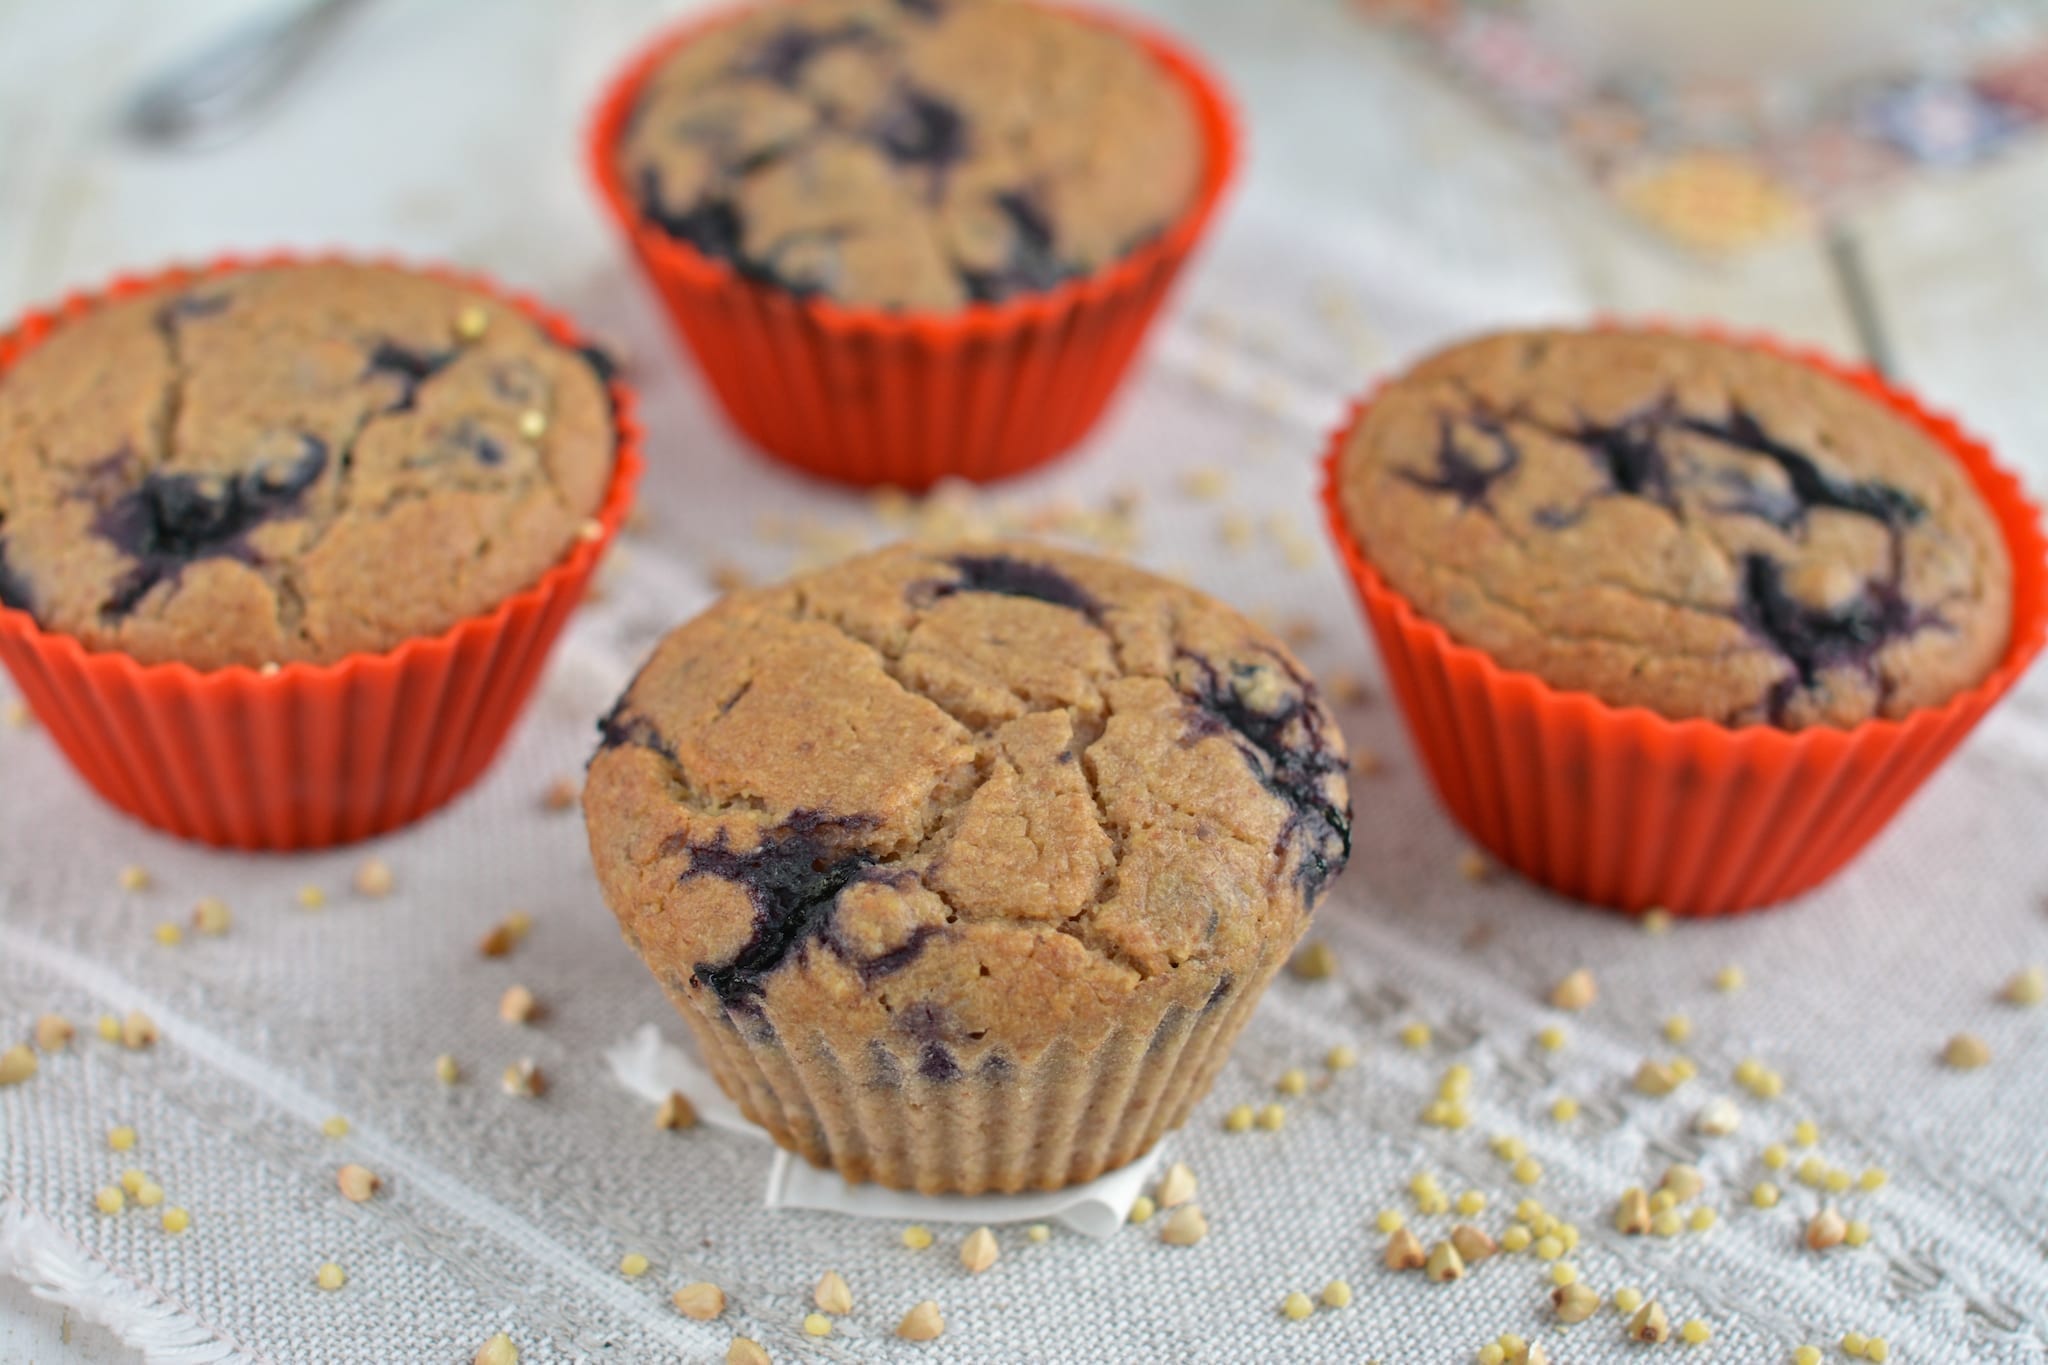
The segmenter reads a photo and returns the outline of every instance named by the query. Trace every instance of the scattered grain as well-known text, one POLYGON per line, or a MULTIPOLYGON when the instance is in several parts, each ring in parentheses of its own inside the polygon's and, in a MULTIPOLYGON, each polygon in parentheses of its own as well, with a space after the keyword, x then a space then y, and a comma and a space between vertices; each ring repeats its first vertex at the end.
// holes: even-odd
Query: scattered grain
POLYGON ((975 1229, 963 1242, 960 1253, 961 1264, 972 1274, 982 1274, 995 1263, 999 1254, 998 1244, 992 1231, 986 1225, 975 1229))

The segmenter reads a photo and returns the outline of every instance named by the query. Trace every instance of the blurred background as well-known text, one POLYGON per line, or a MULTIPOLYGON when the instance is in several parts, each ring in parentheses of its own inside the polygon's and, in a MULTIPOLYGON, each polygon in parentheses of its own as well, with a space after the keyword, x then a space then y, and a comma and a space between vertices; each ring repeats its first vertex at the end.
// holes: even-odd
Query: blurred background
MULTIPOLYGON (((2048 486, 2048 231, 2048 0, 1123 0, 1196 45, 1234 87, 1250 130, 1247 174, 1153 342, 1143 382, 1076 456, 1003 492, 1016 497, 1098 497, 1116 485, 1117 447, 1194 444, 1203 403, 1231 400, 1259 418, 1243 449, 1308 489, 1310 459, 1348 394, 1418 350, 1482 325, 1607 315, 1715 320, 1874 360, 1985 435, 2041 489, 2048 486)), ((785 567, 759 545, 732 544, 729 504, 796 507, 825 527, 862 510, 860 496, 801 484, 752 457, 718 421, 603 222, 580 161, 585 120, 607 74, 653 30, 697 6, 678 0, 329 0, 288 45, 281 80, 264 85, 266 36, 307 12, 306 0, 0 0, 0 317, 120 273, 242 248, 344 246, 469 265, 559 304, 631 355, 653 437, 648 495, 671 545, 706 544, 762 573, 785 567), (223 120, 139 136, 129 112, 136 96, 211 51, 205 75, 256 68, 257 101, 215 92, 223 120), (223 38, 259 35, 221 56, 223 38)), ((57 1362, 131 1359, 10 1283, 0 1282, 0 1359, 57 1362)), ((1167 534, 1174 570, 1204 576, 1197 540, 1167 534)), ((673 620, 692 604, 661 601, 655 620, 673 620)))

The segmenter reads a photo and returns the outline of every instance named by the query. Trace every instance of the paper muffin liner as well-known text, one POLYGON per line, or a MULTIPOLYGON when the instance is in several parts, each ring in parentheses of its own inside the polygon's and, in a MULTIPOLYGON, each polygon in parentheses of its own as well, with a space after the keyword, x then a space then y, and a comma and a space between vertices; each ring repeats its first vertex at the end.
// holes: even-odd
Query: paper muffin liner
MULTIPOLYGON (((0 656, 36 716, 80 775, 111 804, 158 829, 211 844, 244 849, 297 850, 355 841, 412 822, 442 805, 482 774, 517 717, 558 634, 628 510, 642 465, 633 391, 615 379, 608 382, 618 441, 614 469, 592 539, 581 539, 532 586, 435 636, 410 639, 389 652, 353 654, 331 664, 290 663, 272 671, 236 666, 205 672, 177 662, 145 664, 118 652, 89 650, 78 638, 44 629, 25 611, 0 607, 0 656)), ((72 295, 57 307, 29 314, 0 340, 0 374, 60 325, 108 302, 146 291, 252 268, 348 258, 278 254, 118 278, 102 290, 72 295)), ((583 345, 585 339, 565 317, 479 277, 430 266, 416 271, 480 292, 515 307, 564 345, 583 345)))
POLYGON ((1671 720, 1642 707, 1613 707, 1587 693, 1561 691, 1533 674, 1509 670, 1424 617, 1378 574, 1346 524, 1337 488, 1341 453, 1371 405, 1357 403, 1326 449, 1322 500, 1329 530, 1374 635, 1415 747, 1449 814, 1489 853, 1524 876, 1572 898, 1636 913, 1655 907, 1691 917, 1733 914, 1779 903, 1822 884, 1868 844, 2034 660, 2048 633, 2048 550, 2037 509, 1985 445, 1874 373, 1766 339, 1704 333, 1758 347, 1830 375, 1894 411, 1935 440, 1960 464, 1993 513, 2014 566, 2011 640, 2000 662, 1981 682, 1939 705, 1846 728, 1728 727, 1703 719, 1671 720))
POLYGON ((920 1075, 915 1041, 817 1032, 795 1037, 770 1033, 749 1016, 731 1017, 708 991, 670 993, 720 1087, 781 1146, 847 1179, 926 1194, 977 1194, 1059 1189, 1090 1181, 1143 1156, 1206 1095, 1238 1036, 1293 944, 1274 943, 1238 978, 1241 986, 1213 1010, 1157 999, 1135 1008, 1104 1038, 1057 1040, 1035 1059, 1016 1061, 989 1075, 967 1066, 956 1079, 936 1080, 920 1075))
POLYGON ((1068 10, 1077 17, 1123 34, 1144 47, 1191 98, 1207 159, 1193 204, 1159 236, 1101 270, 1047 292, 948 313, 902 313, 844 306, 751 280, 646 221, 613 166, 614 152, 650 72, 682 44, 736 15, 735 10, 693 21, 655 40, 617 76, 600 103, 586 143, 587 166, 599 193, 731 422, 765 453, 817 476, 859 485, 924 489, 947 477, 992 481, 1042 464, 1080 441, 1107 406, 1168 289, 1207 227, 1238 162, 1239 136, 1225 94, 1215 78, 1180 46, 1127 20, 1068 10))

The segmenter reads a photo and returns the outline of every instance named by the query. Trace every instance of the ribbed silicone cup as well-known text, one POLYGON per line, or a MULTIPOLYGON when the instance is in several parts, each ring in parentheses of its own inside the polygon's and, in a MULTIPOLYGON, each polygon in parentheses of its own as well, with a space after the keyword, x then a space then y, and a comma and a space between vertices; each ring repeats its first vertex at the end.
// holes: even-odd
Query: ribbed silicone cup
POLYGON ((588 173, 730 421, 762 450, 813 475, 859 485, 924 489, 949 476, 987 482, 1048 462, 1080 440, 1102 414, 1174 279, 1208 225, 1239 160, 1239 136, 1223 90, 1212 75, 1178 45, 1127 20, 1067 10, 1139 42, 1188 93, 1206 145, 1206 166, 1193 205, 1161 235, 1104 269, 1051 291, 947 314, 905 313, 843 306, 754 281, 646 221, 613 166, 614 153, 649 73, 681 44, 736 15, 734 11, 695 20, 653 41, 614 81, 600 103, 586 146, 588 173))
MULTIPOLYGON (((440 635, 409 640, 387 653, 350 655, 332 664, 289 663, 271 673, 245 667, 200 671, 181 663, 144 664, 120 653, 90 651, 75 637, 44 630, 24 611, 0 608, 0 656, 34 713, 79 774, 111 804, 160 830, 210 844, 253 850, 298 850, 355 841, 410 823, 445 803, 483 773, 515 721, 556 638, 629 509, 642 465, 634 393, 615 379, 609 383, 619 439, 613 478, 596 518, 600 533, 578 543, 534 584, 483 615, 463 620, 440 635)), ((102 290, 71 296, 55 308, 29 314, 0 340, 0 374, 65 322, 108 302, 153 289, 250 268, 316 259, 282 254, 118 278, 102 290)), ((560 342, 585 343, 568 319, 479 277, 430 266, 417 272, 481 291, 519 309, 560 342)))
POLYGON ((957 1079, 935 1080, 919 1074, 917 1048, 882 1039, 894 1063, 888 1084, 875 1084, 877 1039, 819 1034, 799 1038, 768 1035, 727 1015, 705 991, 670 994, 722 1089, 782 1146, 847 1179, 928 1194, 1013 1193, 1029 1189, 1054 1190, 1086 1182, 1143 1156, 1167 1132, 1180 1126, 1211 1085, 1291 945, 1271 944, 1227 1003, 1209 1012, 1162 1002, 1131 1012, 1105 1039, 1057 1040, 1043 1054, 984 1077, 971 1068, 957 1079))
POLYGON ((1673 721, 1640 707, 1622 708, 1505 668, 1424 617, 1377 573, 1345 522, 1337 482, 1341 453, 1371 405, 1359 402, 1327 446, 1322 498, 1328 526, 1376 640, 1411 737, 1446 809, 1473 838, 1502 863, 1566 896, 1635 913, 1657 906, 1689 917, 1732 914, 1783 902, 1823 883, 1868 844, 2034 660, 2048 632, 2048 552, 2037 509, 1984 445, 1873 373, 1763 338, 1734 338, 1797 360, 1860 391, 1930 435, 1961 465, 1994 514, 2013 563, 2013 624, 2007 652, 1986 679, 1940 705, 1847 728, 1728 727, 1704 720, 1673 721))

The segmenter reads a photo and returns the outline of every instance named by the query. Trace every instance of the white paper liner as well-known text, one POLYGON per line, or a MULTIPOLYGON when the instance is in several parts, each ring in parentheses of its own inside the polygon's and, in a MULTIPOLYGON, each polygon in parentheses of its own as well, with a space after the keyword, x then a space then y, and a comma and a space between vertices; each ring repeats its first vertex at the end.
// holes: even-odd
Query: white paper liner
MULTIPOLYGON (((1128 1165, 1083 1184, 1060 1190, 974 1196, 926 1195, 869 1184, 855 1185, 778 1147, 764 1193, 764 1206, 771 1209, 808 1209, 878 1220, 989 1225, 1025 1222, 1056 1222, 1087 1237, 1104 1238, 1121 1226, 1161 1160, 1163 1144, 1128 1165)), ((766 1143, 768 1134, 745 1117, 686 1046, 668 1041, 655 1024, 647 1024, 603 1054, 616 1080, 632 1093, 656 1102, 677 1091, 690 1100, 702 1122, 766 1143)))

